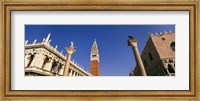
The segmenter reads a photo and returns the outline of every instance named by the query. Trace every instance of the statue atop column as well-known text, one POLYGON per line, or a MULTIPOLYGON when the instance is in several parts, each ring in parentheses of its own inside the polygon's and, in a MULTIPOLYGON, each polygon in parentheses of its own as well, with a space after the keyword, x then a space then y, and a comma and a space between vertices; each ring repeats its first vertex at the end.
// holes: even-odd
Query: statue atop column
POLYGON ((71 46, 73 46, 73 42, 69 42, 71 43, 71 46))

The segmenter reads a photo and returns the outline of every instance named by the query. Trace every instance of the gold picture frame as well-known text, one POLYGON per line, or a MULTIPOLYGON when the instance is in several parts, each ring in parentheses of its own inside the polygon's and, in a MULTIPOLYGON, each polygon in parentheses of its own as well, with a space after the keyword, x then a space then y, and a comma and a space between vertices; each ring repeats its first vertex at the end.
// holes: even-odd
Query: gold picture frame
POLYGON ((148 3, 144 0, 138 0, 134 1, 130 0, 108 0, 110 1, 102 0, 98 0, 92 1, 88 0, 82 1, 77 0, 73 1, 66 1, 62 0, 55 2, 52 0, 37 1, 31 0, 26 1, 20 0, 5 0, 1 2, 2 19, 1 17, 2 24, 0 37, 2 40, 0 45, 1 53, 1 59, 0 57, 1 63, 0 69, 1 91, 1 99, 9 99, 13 100, 17 98, 17 99, 26 100, 38 98, 45 100, 79 100, 128 100, 144 101, 151 100, 176 100, 183 101, 181 100, 190 101, 199 100, 199 71, 199 65, 197 61, 200 60, 199 57, 198 50, 200 42, 198 39, 199 37, 198 33, 200 33, 200 29, 198 28, 200 19, 199 20, 200 12, 199 14, 200 8, 199 9, 200 3, 198 0, 191 1, 191 0, 180 1, 176 0, 177 1, 167 0, 166 1, 154 0, 148 1, 148 3), (189 30, 190 36, 190 58, 190 66, 189 70, 190 75, 189 80, 190 90, 175 91, 169 90, 171 91, 150 91, 146 90, 140 91, 83 91, 35 91, 28 91, 24 90, 16 91, 11 90, 11 68, 10 70, 11 62, 11 42, 10 44, 11 38, 11 19, 11 11, 26 11, 28 10, 32 11, 36 10, 49 11, 49 10, 53 11, 68 10, 78 10, 85 11, 92 10, 101 11, 99 10, 108 11, 129 11, 133 10, 142 11, 189 11, 189 22, 190 26, 189 30), (53 99, 57 97, 59 99, 53 99))

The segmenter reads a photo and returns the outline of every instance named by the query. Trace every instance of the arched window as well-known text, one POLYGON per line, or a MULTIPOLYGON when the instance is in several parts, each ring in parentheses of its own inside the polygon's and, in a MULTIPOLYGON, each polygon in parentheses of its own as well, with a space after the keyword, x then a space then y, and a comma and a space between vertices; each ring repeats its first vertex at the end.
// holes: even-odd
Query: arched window
POLYGON ((152 54, 150 53, 148 54, 151 61, 153 60, 152 54))
POLYGON ((171 73, 175 73, 175 72, 171 64, 168 64, 168 71, 171 73))
POLYGON ((171 48, 174 52, 175 50, 175 42, 172 42, 170 45, 171 48))

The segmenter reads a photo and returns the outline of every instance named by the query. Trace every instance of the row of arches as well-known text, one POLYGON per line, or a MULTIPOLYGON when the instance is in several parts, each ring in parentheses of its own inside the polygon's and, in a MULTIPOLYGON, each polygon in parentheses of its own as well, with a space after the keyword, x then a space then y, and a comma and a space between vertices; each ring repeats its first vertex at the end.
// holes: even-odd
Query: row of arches
POLYGON ((174 76, 175 74, 175 63, 172 63, 170 60, 169 63, 163 63, 165 64, 160 63, 156 66, 157 68, 156 67, 151 75, 154 76, 167 76, 165 75, 174 76))

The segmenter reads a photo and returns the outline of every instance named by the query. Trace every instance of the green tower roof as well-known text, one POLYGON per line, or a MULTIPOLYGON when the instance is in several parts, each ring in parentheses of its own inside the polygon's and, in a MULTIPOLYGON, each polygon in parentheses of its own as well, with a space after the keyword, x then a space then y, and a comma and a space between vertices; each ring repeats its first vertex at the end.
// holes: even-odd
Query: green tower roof
POLYGON ((93 48, 99 48, 97 46, 96 39, 95 39, 93 44, 92 47, 93 48))

